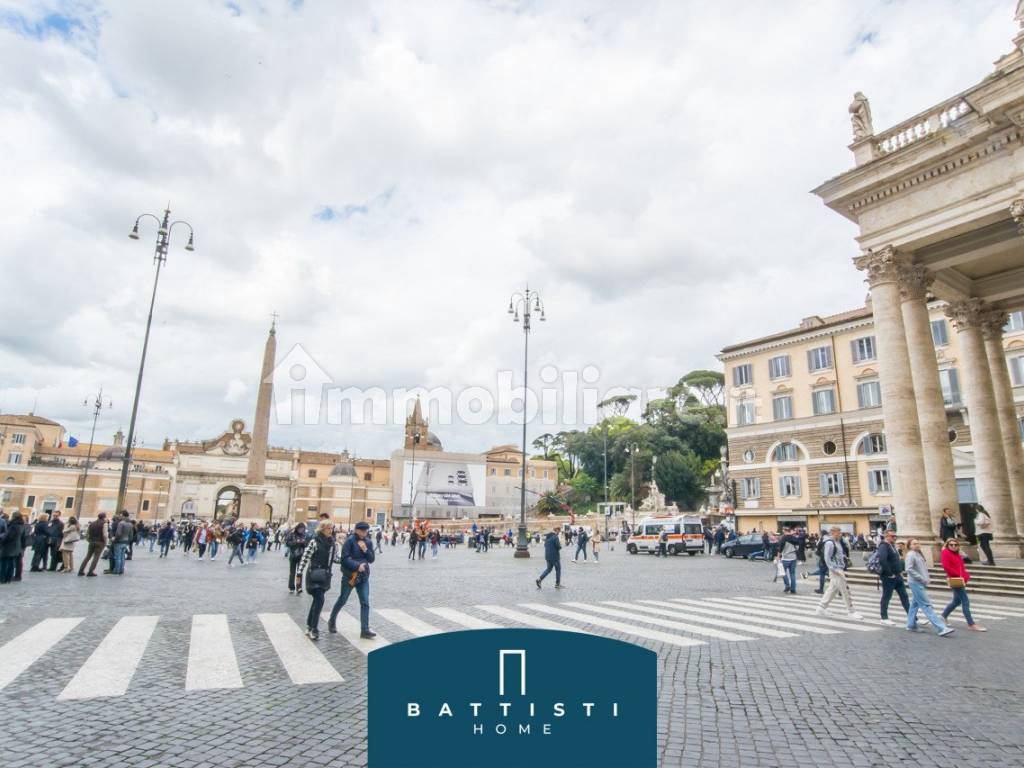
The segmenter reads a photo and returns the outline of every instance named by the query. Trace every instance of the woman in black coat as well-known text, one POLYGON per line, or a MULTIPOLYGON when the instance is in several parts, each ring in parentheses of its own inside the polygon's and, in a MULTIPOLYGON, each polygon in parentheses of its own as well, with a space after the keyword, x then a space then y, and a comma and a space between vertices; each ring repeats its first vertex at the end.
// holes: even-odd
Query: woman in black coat
POLYGON ((306 574, 306 590, 313 599, 307 619, 307 636, 314 641, 319 639, 318 625, 324 604, 326 592, 330 590, 332 565, 334 560, 335 542, 332 523, 325 521, 317 525, 316 534, 306 547, 296 571, 296 588, 301 588, 303 575, 306 574))
POLYGON ((15 511, 8 523, 7 533, 3 541, 0 545, 0 584, 10 583, 13 579, 17 570, 17 566, 23 555, 27 532, 21 512, 15 511))

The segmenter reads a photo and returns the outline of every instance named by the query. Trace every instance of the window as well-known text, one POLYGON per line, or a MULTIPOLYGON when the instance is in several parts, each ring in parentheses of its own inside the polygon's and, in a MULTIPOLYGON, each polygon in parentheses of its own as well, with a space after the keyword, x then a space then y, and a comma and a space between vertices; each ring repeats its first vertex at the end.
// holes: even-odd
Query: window
POLYGON ((1024 330, 1024 311, 1016 311, 1011 313, 1010 313, 1008 322, 1004 327, 1004 332, 1024 330))
POLYGON ((12 436, 12 443, 16 445, 20 445, 25 443, 26 437, 24 433, 14 433, 12 436))
POLYGON ((549 470, 545 469, 543 470, 543 474, 542 476, 544 480, 549 479, 549 470))
POLYGON ((364 472, 364 473, 363 477, 364 481, 372 481, 372 472, 364 472))
POLYGON ((496 474, 496 468, 492 467, 491 469, 490 467, 490 474, 491 476, 495 476, 496 474))
POLYGON ((940 386, 944 402, 946 406, 959 405, 961 402, 961 398, 958 377, 958 373, 956 368, 948 368, 939 370, 940 386))
POLYGON ((509 477, 511 476, 511 469, 509 468, 505 468, 504 471, 504 476, 509 477))
POLYGON ((760 498, 760 478, 756 477, 749 477, 741 479, 741 498, 745 499, 760 498))
POLYGON ((148 511, 150 508, 150 500, 147 499, 142 501, 142 511, 148 511))
POLYGON ((798 458, 798 453, 797 446, 793 443, 781 443, 775 448, 774 455, 775 460, 779 462, 792 461, 796 461, 798 458))
POLYGON ((779 477, 779 484, 780 496, 787 497, 799 496, 801 494, 800 477, 796 475, 785 475, 779 477))
POLYGON ((524 469, 521 468, 517 469, 517 476, 518 478, 522 478, 523 476, 523 470, 524 469))
POLYGON ((373 512, 372 508, 367 508, 366 511, 366 518, 368 519, 372 519, 373 512))
POLYGON ((876 359, 875 336, 866 336, 851 341, 852 356, 855 363, 867 362, 876 359))
POLYGON ((830 347, 826 346, 809 350, 807 353, 808 359, 808 371, 813 372, 832 368, 832 356, 830 347))
POLYGON ((1022 441, 1024 441, 1024 418, 1020 418, 1018 421, 1019 429, 1022 441))
POLYGON ((5 504, 9 503, 12 497, 12 492, 9 490, 4 490, 0 496, 0 501, 5 504))
POLYGON ((857 385, 858 402, 860 408, 872 408, 881 406, 881 400, 880 383, 877 381, 868 381, 857 385))
POLYGON ((947 346, 949 344, 948 327, 945 319, 931 320, 931 329, 934 345, 937 347, 947 346))
POLYGON ((1019 355, 1008 359, 1008 363, 1013 386, 1024 386, 1024 355, 1019 355))
POLYGON ((752 366, 750 363, 737 366, 733 369, 733 378, 734 386, 741 386, 750 385, 752 382, 752 366))
POLYGON ((867 435, 862 441, 862 450, 865 455, 873 455, 886 453, 886 445, 884 435, 878 433, 867 435))
POLYGON ((308 478, 316 478, 317 476, 317 470, 315 469, 309 469, 307 475, 308 478))
POLYGON ((832 388, 818 390, 813 392, 812 400, 813 404, 813 411, 815 415, 821 415, 833 413, 836 409, 835 398, 835 393, 832 388))
POLYGON ((736 415, 736 423, 741 426, 754 423, 754 403, 751 401, 737 404, 736 415))
POLYGON ((956 484, 959 503, 976 503, 978 500, 974 478, 963 478, 961 479, 956 479, 956 484))
POLYGON ((36 499, 35 495, 27 495, 25 501, 25 506, 31 508, 35 506, 36 499))
POLYGON ((769 359, 768 363, 769 367, 769 376, 771 380, 788 377, 791 375, 790 359, 789 355, 781 355, 769 359))
POLYGON ((530 468, 529 475, 531 479, 535 479, 536 477, 536 472, 535 468, 530 468))
POLYGON ((828 440, 823 443, 822 449, 825 455, 831 456, 836 453, 837 447, 834 441, 828 440))
POLYGON ((12 452, 8 454, 8 464, 21 464, 22 453, 17 453, 12 452))
POLYGON ((868 472, 868 482, 869 492, 874 495, 881 494, 886 494, 891 492, 890 484, 889 469, 875 469, 868 472))
POLYGON ((773 398, 773 417, 775 421, 793 419, 792 406, 792 396, 778 396, 773 398))
POLYGON ((820 487, 822 496, 841 496, 845 491, 844 477, 842 472, 832 472, 830 473, 822 473, 820 476, 820 487))
POLYGON ((72 509, 74 505, 74 496, 68 496, 65 498, 64 509, 72 509))

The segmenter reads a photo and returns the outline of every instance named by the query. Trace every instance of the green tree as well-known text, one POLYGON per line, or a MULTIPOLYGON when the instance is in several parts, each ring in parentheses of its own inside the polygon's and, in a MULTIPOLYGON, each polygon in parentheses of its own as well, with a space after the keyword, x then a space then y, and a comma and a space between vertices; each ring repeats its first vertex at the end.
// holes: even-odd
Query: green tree
POLYGON ((532 444, 534 448, 542 451, 544 459, 551 459, 551 450, 556 437, 548 432, 537 437, 532 444))
POLYGON ((703 461, 692 450, 686 449, 682 451, 671 451, 659 457, 655 470, 655 478, 661 491, 665 494, 667 502, 675 502, 683 509, 691 510, 697 508, 704 494, 704 486, 703 461))
POLYGON ((553 491, 549 491, 542 495, 535 506, 535 510, 540 514, 568 514, 565 506, 565 502, 559 494, 553 491))
POLYGON ((572 506, 584 507, 591 505, 601 494, 601 485, 595 478, 581 469, 569 482, 569 490, 566 497, 572 506))

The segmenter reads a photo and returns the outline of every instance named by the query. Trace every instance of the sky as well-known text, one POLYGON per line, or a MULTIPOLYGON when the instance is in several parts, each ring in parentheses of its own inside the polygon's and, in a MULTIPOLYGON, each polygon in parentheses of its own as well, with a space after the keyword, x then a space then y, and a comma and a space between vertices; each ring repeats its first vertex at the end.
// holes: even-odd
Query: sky
MULTIPOLYGON (((271 429, 271 444, 384 458, 401 445, 401 422, 353 423, 345 409, 290 407, 290 379, 354 392, 381 391, 391 404, 416 387, 451 393, 454 402, 495 402, 490 418, 435 412, 432 427, 449 450, 476 451, 522 439, 498 381, 521 383, 524 335, 506 311, 512 294, 528 285, 542 296, 547 322, 533 321, 529 351, 531 388, 545 375, 556 402, 574 376, 590 381, 597 400, 619 388, 657 392, 695 368, 721 368, 714 355, 724 346, 862 305, 867 289, 853 265, 856 229, 808 191, 853 165, 848 105, 858 89, 869 96, 877 132, 978 83, 1013 46, 1013 0, 638 2, 535 1, 337 2, 306 0, 176 0, 172 7, 150 0, 0 0, 0 275, 0 410, 51 417, 87 440, 92 411, 82 403, 102 389, 113 405, 98 416, 97 442, 128 424, 153 279, 154 220, 142 219, 138 242, 126 237, 138 215, 170 208, 195 231, 195 252, 186 252, 187 225, 172 228, 169 256, 160 276, 137 427, 141 445, 217 437, 236 416, 251 424, 266 333, 276 312, 279 404, 271 429)), ((530 421, 529 434, 584 427, 582 409, 557 408, 547 422, 530 421)))

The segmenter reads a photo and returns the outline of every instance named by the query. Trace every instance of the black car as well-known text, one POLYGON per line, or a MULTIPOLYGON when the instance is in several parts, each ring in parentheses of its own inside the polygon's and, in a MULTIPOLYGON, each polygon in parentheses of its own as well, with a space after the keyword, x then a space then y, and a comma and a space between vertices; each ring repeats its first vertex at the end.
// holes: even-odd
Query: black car
MULTIPOLYGON (((739 557, 748 558, 752 555, 757 554, 759 558, 768 559, 766 555, 762 554, 764 549, 762 538, 762 534, 758 533, 744 534, 735 539, 723 543, 721 549, 721 553, 728 557, 739 557)), ((774 544, 777 539, 775 536, 770 536, 771 543, 774 544)))

